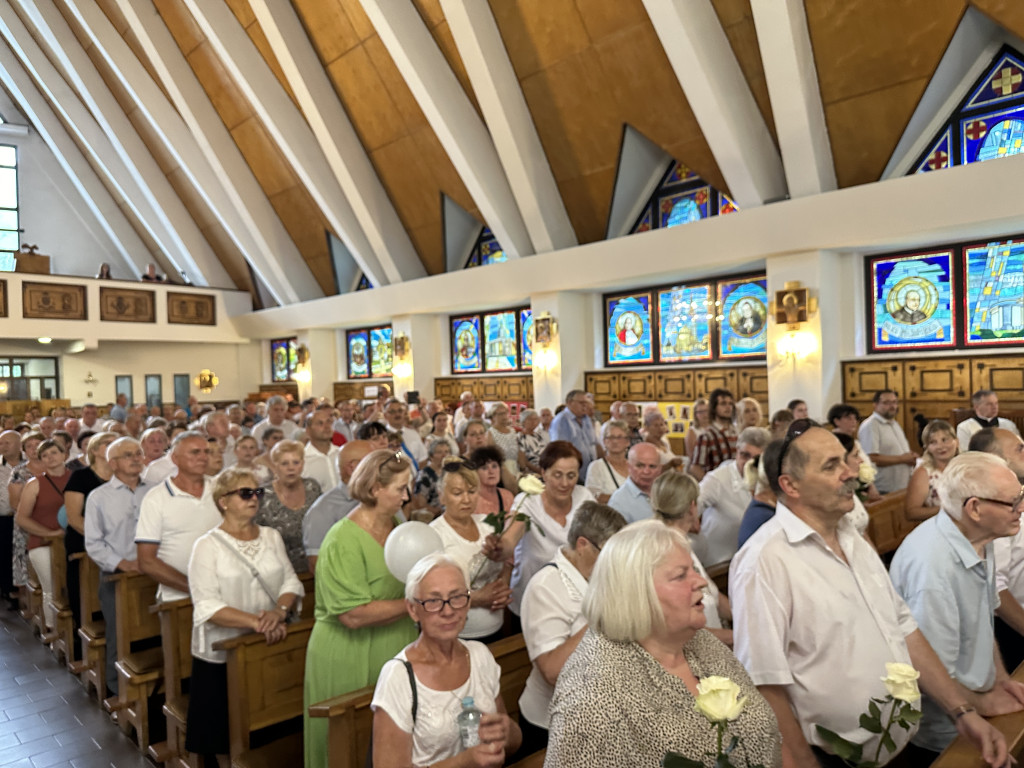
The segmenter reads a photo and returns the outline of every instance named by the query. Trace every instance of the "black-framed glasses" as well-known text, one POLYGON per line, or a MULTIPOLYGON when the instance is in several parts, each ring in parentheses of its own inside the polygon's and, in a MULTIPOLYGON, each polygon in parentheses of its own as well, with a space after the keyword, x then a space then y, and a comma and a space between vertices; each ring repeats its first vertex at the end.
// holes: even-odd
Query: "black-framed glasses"
POLYGON ((465 593, 453 596, 447 599, 435 598, 430 598, 423 600, 413 598, 414 602, 418 603, 428 613, 440 613, 446 604, 454 610, 460 610, 468 606, 470 601, 470 593, 465 593))
POLYGON ((985 497, 975 496, 968 497, 964 502, 962 506, 966 506, 967 502, 972 498, 982 501, 1001 505, 1009 508, 1012 510, 1018 508, 1024 501, 1024 486, 1022 486, 1021 491, 1015 499, 1015 500, 1011 502, 1003 500, 985 497))
POLYGON ((261 499, 265 495, 266 489, 261 487, 254 488, 250 487, 243 487, 225 493, 224 496, 238 495, 240 499, 247 501, 253 498, 261 499))
POLYGON ((791 443, 811 428, 819 426, 814 420, 807 418, 794 420, 788 428, 779 453, 777 467, 779 477, 783 474, 783 463, 791 443))

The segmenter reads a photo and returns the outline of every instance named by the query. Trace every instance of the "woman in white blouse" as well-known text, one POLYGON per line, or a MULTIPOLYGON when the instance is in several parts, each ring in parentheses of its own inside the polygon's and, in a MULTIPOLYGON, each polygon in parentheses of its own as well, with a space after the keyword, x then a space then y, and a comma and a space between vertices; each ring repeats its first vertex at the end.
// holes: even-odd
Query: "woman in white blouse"
POLYGON ((373 712, 373 768, 404 768, 411 765, 438 768, 501 768, 506 757, 518 749, 521 739, 519 727, 506 713, 500 690, 501 670, 485 644, 458 639, 469 612, 470 596, 466 576, 460 565, 446 554, 439 553, 422 558, 411 570, 406 582, 406 603, 409 614, 421 629, 419 637, 382 668, 371 705, 373 712), (466 697, 472 697, 475 707, 483 713, 479 728, 479 744, 462 751, 456 718, 466 697))
POLYGON ((225 652, 212 650, 216 642, 251 632, 263 633, 268 644, 279 642, 287 636, 286 622, 303 590, 290 562, 281 535, 274 529, 256 525, 254 521, 263 491, 251 469, 228 469, 216 478, 212 494, 214 502, 223 516, 222 524, 196 540, 188 570, 188 580, 193 603, 192 678, 186 729, 186 749, 205 756, 216 755, 219 764, 226 765, 229 751, 228 716, 228 694, 225 652))
POLYGON ((630 447, 629 429, 625 422, 618 420, 611 420, 605 425, 603 443, 605 457, 591 462, 588 468, 585 485, 601 504, 606 504, 611 495, 629 478, 629 469, 627 454, 630 447))

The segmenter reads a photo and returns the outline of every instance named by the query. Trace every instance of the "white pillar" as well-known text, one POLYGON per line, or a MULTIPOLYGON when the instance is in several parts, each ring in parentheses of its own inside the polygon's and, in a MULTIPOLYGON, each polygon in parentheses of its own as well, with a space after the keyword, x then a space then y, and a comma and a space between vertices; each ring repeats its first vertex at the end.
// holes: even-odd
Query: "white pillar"
POLYGON ((333 401, 333 385, 337 368, 337 350, 334 329, 310 329, 297 333, 297 340, 300 345, 304 344, 309 352, 309 369, 312 376, 308 382, 297 381, 300 400, 310 397, 325 397, 333 401))
POLYGON ((591 326, 591 301, 589 295, 565 292, 553 292, 531 295, 531 304, 534 318, 547 311, 557 322, 558 332, 550 348, 555 352, 553 365, 545 367, 538 364, 538 356, 535 348, 533 371, 534 401, 536 408, 549 407, 554 408, 565 400, 565 394, 573 388, 583 388, 584 374, 594 359, 594 344, 591 326))
POLYGON ((393 340, 401 333, 405 334, 410 340, 412 351, 411 370, 404 376, 393 375, 394 397, 402 398, 407 391, 414 390, 419 392, 421 401, 433 399, 435 374, 439 367, 438 363, 443 354, 437 319, 431 314, 395 316, 392 318, 393 340))

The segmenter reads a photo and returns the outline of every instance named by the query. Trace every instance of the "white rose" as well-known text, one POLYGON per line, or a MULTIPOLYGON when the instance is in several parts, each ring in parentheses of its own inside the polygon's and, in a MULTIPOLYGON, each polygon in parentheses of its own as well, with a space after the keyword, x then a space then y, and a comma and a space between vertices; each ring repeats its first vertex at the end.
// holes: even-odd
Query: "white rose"
POLYGON ((919 672, 910 665, 903 663, 886 663, 886 677, 881 678, 885 685, 889 694, 896 700, 912 703, 917 702, 921 697, 917 681, 920 676, 919 672))
POLYGON ((541 480, 535 476, 531 475, 526 475, 519 479, 518 486, 521 491, 529 495, 538 495, 544 492, 545 486, 541 480))
POLYGON ((695 710, 701 714, 711 722, 716 723, 735 720, 742 713, 747 697, 739 698, 740 687, 728 678, 719 676, 711 676, 700 679, 697 686, 698 693, 695 704, 695 710))
POLYGON ((859 467, 858 474, 858 478, 861 483, 865 485, 869 485, 875 480, 877 472, 872 463, 864 461, 859 467))

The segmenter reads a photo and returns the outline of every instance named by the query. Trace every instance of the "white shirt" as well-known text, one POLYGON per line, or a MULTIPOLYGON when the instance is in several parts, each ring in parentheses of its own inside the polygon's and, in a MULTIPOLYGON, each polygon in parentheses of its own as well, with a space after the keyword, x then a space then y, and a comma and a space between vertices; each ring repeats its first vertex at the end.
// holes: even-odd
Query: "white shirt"
MULTIPOLYGON (((956 429, 956 433, 961 453, 969 450, 969 445, 971 437, 982 429, 981 424, 972 416, 958 424, 956 429)), ((998 420, 998 428, 1007 430, 1016 435, 1021 436, 1017 427, 1012 421, 1000 417, 998 420)))
MULTIPOLYGON (((151 543, 158 544, 157 558, 183 574, 188 574, 189 561, 194 544, 199 537, 221 524, 222 518, 212 501, 212 483, 207 477, 201 498, 197 498, 179 488, 170 480, 166 480, 153 488, 143 499, 135 536, 135 543, 151 543)), ((188 598, 189 594, 160 583, 156 598, 162 602, 188 598)))
MULTIPOLYGON (((428 766, 454 756, 462 750, 456 720, 462 708, 461 702, 464 697, 472 696, 476 708, 484 713, 496 713, 496 700, 500 692, 501 669, 486 646, 476 641, 463 641, 470 658, 470 675, 464 684, 453 690, 440 691, 428 688, 417 679, 417 717, 414 725, 412 715, 412 693, 407 669, 404 664, 393 660, 387 662, 381 671, 371 704, 371 710, 383 709, 399 729, 412 735, 411 765, 428 766)), ((404 649, 394 658, 405 660, 407 655, 404 649)))
MULTIPOLYGON (((859 427, 858 438, 864 451, 868 454, 899 456, 910 452, 909 444, 901 426, 894 420, 886 419, 874 411, 859 427)), ((914 467, 904 464, 898 464, 885 467, 878 467, 875 482, 876 488, 882 493, 889 493, 906 489, 914 467)))
POLYGON ((703 563, 714 565, 728 561, 735 555, 738 546, 739 530, 746 510, 750 503, 752 496, 736 465, 735 460, 729 459, 704 476, 700 483, 699 505, 702 511, 701 531, 693 541, 695 551, 703 563))
MULTIPOLYGON (((515 565, 511 579, 512 593, 512 600, 509 606, 513 613, 519 616, 521 599, 528 583, 534 574, 546 563, 553 559, 556 551, 567 543, 567 535, 575 512, 584 501, 595 500, 593 494, 585 488, 577 485, 573 488, 570 512, 567 514, 564 527, 549 516, 544 507, 541 495, 530 496, 523 501, 520 511, 532 517, 532 524, 515 549, 515 565)), ((512 509, 516 509, 525 495, 521 493, 513 500, 512 509)))
MULTIPOLYGON (((417 471, 425 465, 428 459, 427 449, 417 431, 408 427, 402 427, 400 431, 402 438, 402 451, 408 456, 413 459, 417 466, 417 471)), ((387 425, 388 432, 395 433, 400 432, 387 425)))
POLYGON ((996 573, 996 587, 998 593, 1008 589, 1018 602, 1024 603, 1024 526, 1014 536, 998 538, 993 542, 996 573))
MULTIPOLYGON (((826 747, 814 724, 820 724, 853 742, 865 744, 864 755, 874 755, 878 738, 858 725, 870 697, 883 698, 888 694, 882 681, 886 662, 911 663, 905 638, 918 628, 907 606, 896 592, 880 558, 845 518, 838 525, 838 538, 849 565, 829 550, 821 536, 779 502, 774 517, 764 524, 737 553, 731 564, 729 595, 732 603, 736 655, 757 685, 783 685, 808 743, 826 747)), ((893 728, 891 734, 900 750, 917 728, 893 728)))
POLYGON ((229 607, 250 613, 274 609, 282 594, 304 595, 303 588, 291 565, 280 533, 272 528, 259 526, 259 536, 253 541, 241 541, 215 527, 196 540, 187 571, 193 607, 193 626, 191 646, 193 656, 212 663, 225 663, 228 652, 212 650, 213 643, 249 633, 250 629, 219 626, 209 620, 222 608, 229 607), (251 572, 254 567, 273 594, 268 594, 251 572))
POLYGON ((553 566, 543 566, 529 582, 522 600, 522 631, 530 660, 534 663, 519 701, 521 713, 530 723, 543 728, 549 728, 548 708, 555 688, 546 681, 536 663, 538 657, 557 648, 586 625, 587 621, 582 614, 582 601, 587 588, 587 582, 579 571, 565 556, 560 547, 553 559, 553 566))
POLYGON ((146 466, 143 470, 140 479, 149 485, 154 486, 177 474, 177 467, 172 460, 170 454, 167 454, 155 460, 146 466))
POLYGON ((338 447, 331 445, 327 453, 323 453, 310 443, 306 444, 304 451, 304 464, 302 477, 316 480, 320 485, 323 494, 340 484, 340 472, 338 459, 339 451, 338 447))
POLYGON ((714 581, 708 574, 698 556, 691 550, 691 558, 695 569, 704 578, 706 585, 703 590, 704 598, 703 602, 706 622, 705 627, 709 629, 721 629, 723 625, 718 610, 720 591, 714 581))
POLYGON ((296 439, 303 431, 295 422, 287 417, 283 419, 281 424, 275 425, 270 423, 269 418, 261 421, 252 429, 252 435, 257 441, 261 448, 263 447, 262 436, 265 431, 271 427, 281 429, 284 435, 284 439, 296 439))
POLYGON ((625 484, 628 474, 624 476, 618 473, 610 463, 603 459, 599 459, 590 463, 587 470, 585 486, 596 497, 606 493, 609 497, 620 487, 625 484))
MULTIPOLYGON (((474 541, 468 541, 455 531, 443 515, 432 521, 430 525, 440 536, 444 546, 445 553, 460 563, 470 580, 470 590, 481 588, 499 577, 504 564, 489 560, 481 551, 487 536, 494 533, 494 529, 483 521, 485 516, 475 514, 471 516, 476 524, 478 536, 474 541)), ((501 628, 504 618, 504 611, 492 611, 482 606, 470 608, 465 626, 460 636, 465 639, 472 639, 486 637, 496 632, 501 628)))

